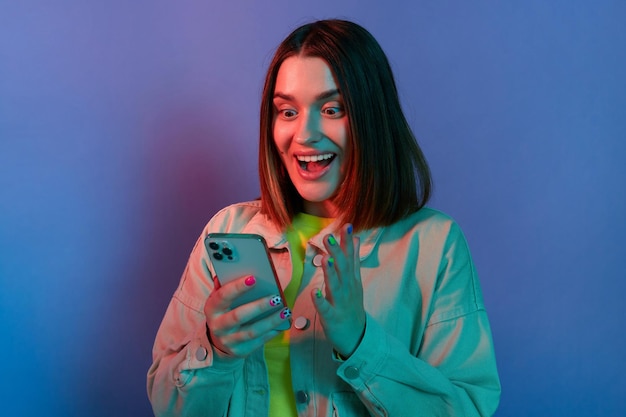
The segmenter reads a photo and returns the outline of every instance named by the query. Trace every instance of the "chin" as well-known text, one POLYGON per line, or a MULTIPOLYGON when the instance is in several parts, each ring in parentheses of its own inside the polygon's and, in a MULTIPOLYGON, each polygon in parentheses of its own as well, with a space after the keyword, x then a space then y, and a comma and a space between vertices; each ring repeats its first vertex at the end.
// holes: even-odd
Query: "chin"
POLYGON ((297 189, 299 194, 303 200, 313 203, 321 203, 331 199, 335 194, 335 189, 317 190, 310 190, 299 188, 301 189, 297 189))

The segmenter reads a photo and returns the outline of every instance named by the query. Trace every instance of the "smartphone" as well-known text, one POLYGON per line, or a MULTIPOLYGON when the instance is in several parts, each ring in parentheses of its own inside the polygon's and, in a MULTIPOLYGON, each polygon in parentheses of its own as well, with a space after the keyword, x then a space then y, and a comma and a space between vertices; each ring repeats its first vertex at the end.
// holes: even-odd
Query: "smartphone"
MULTIPOLYGON (((253 288, 240 296, 232 303, 232 307, 236 307, 264 297, 279 295, 285 304, 285 298, 267 247, 265 240, 262 236, 255 234, 225 233, 209 233, 205 239, 205 246, 220 285, 223 285, 235 279, 251 275, 255 277, 256 283, 253 288)), ((282 322, 278 329, 285 330, 290 327, 291 318, 282 322)), ((278 314, 275 310, 261 315, 255 321, 273 314, 278 314)))

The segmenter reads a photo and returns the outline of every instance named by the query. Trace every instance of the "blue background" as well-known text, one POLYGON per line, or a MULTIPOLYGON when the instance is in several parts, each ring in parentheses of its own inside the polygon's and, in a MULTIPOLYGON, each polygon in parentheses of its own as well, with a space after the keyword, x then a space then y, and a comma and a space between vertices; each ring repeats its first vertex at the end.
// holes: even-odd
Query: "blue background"
POLYGON ((477 265, 492 326, 504 393, 497 416, 623 416, 626 410, 625 261, 626 205, 626 7, 623 1, 350 1, 144 1, 1 1, 0 6, 0 402, 4 416, 150 416, 144 376, 150 364, 153 338, 194 243, 206 221, 219 207, 258 196, 256 170, 258 111, 263 75, 276 45, 295 27, 316 18, 345 17, 365 25, 383 45, 396 74, 405 111, 432 166, 436 187, 431 205, 452 215, 465 231, 477 265))

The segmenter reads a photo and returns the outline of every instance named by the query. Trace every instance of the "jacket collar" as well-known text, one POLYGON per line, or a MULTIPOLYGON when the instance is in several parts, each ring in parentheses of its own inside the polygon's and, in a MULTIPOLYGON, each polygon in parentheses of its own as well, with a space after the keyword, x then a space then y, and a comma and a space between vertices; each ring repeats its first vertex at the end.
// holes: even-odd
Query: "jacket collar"
MULTIPOLYGON (((285 232, 279 229, 274 225, 268 221, 264 214, 258 211, 242 229, 242 233, 251 233, 258 234, 264 237, 269 248, 272 249, 282 249, 286 248, 288 244, 285 232)), ((371 253, 384 232, 384 227, 380 227, 361 231, 355 234, 360 238, 360 251, 359 256, 361 261, 367 258, 371 253)), ((310 240, 311 244, 322 250, 324 249, 323 240, 324 236, 334 232, 342 226, 337 220, 325 228, 310 240)))

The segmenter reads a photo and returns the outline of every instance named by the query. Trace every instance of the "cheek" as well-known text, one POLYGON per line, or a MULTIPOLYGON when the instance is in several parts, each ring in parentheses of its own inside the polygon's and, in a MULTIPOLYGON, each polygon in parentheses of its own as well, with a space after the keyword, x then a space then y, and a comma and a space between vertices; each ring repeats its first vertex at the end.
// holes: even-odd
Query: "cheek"
POLYGON ((348 158, 350 155, 350 148, 351 148, 349 135, 349 128, 347 123, 339 127, 336 137, 337 137, 337 145, 343 150, 344 158, 348 158))
POLYGON ((348 161, 354 158, 353 151, 350 138, 350 134, 348 126, 346 126, 343 131, 342 140, 341 146, 343 155, 343 160, 341 165, 341 169, 342 175, 345 175, 345 171, 348 165, 348 161))
POLYGON ((281 155, 287 152, 289 145, 289 140, 290 136, 287 128, 284 124, 280 123, 275 123, 273 130, 273 139, 275 144, 281 155))

